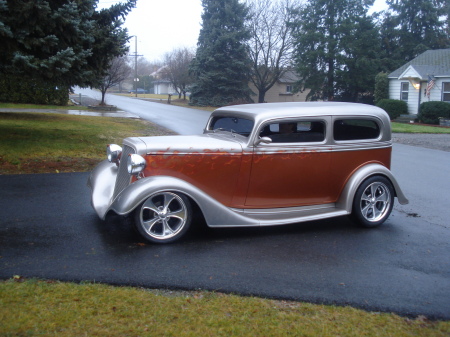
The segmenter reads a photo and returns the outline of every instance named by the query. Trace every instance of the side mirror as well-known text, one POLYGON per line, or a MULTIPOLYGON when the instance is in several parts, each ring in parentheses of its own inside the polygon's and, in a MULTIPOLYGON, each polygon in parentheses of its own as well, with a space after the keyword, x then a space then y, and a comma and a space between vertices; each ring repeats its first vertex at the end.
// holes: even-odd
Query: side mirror
POLYGON ((256 139, 255 146, 258 146, 260 144, 268 144, 272 143, 272 139, 268 137, 260 137, 257 141, 256 139))

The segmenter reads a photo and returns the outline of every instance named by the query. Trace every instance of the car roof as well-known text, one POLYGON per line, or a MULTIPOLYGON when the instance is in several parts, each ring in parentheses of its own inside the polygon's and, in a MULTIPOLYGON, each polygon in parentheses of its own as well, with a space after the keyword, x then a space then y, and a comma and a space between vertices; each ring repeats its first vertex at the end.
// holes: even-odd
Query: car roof
POLYGON ((220 108, 214 111, 213 115, 237 115, 255 120, 256 123, 264 120, 276 118, 284 118, 319 115, 336 116, 376 116, 385 121, 389 121, 389 117, 383 109, 370 105, 358 103, 334 102, 289 102, 285 103, 264 103, 248 104, 229 106, 220 108))

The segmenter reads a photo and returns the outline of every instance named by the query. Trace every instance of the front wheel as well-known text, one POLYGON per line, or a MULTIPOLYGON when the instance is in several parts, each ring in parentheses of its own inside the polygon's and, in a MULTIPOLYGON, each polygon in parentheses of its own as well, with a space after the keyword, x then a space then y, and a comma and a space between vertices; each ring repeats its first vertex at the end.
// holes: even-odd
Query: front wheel
POLYGON ((367 178, 358 188, 353 201, 353 207, 351 217, 359 224, 364 227, 375 227, 381 225, 389 216, 392 210, 394 201, 394 191, 392 185, 389 180, 384 177, 378 176, 367 178))
POLYGON ((154 243, 169 243, 180 239, 188 230, 191 224, 192 210, 189 199, 184 195, 172 192, 159 192, 152 195, 143 202, 135 211, 135 224, 138 231, 144 238, 154 243))

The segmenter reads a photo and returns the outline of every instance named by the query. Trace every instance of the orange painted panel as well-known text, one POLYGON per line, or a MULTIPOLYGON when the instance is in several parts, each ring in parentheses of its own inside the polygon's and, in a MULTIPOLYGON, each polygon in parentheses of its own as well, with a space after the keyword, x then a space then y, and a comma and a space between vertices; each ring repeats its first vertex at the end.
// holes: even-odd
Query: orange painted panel
POLYGON ((249 186, 246 202, 246 207, 255 208, 289 207, 325 203, 330 201, 329 179, 330 175, 330 162, 331 154, 327 152, 301 151, 293 152, 280 152, 268 154, 260 153, 254 154, 249 186))
POLYGON ((233 196, 236 192, 242 158, 242 154, 216 153, 172 154, 146 155, 147 166, 143 174, 146 176, 163 175, 175 177, 182 179, 197 187, 226 206, 232 207, 232 200, 233 196))

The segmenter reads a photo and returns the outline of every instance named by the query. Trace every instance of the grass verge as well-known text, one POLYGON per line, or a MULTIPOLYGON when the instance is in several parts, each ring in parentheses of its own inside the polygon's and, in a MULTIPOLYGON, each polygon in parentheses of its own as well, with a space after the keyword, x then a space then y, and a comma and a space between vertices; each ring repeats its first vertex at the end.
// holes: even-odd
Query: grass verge
POLYGON ((81 116, 48 113, 15 113, 0 113, 0 174, 63 172, 72 172, 89 171, 100 161, 105 158, 106 144, 115 143, 121 144, 123 139, 130 136, 159 135, 167 132, 151 123, 130 119, 81 116))
POLYGON ((426 125, 416 124, 412 124, 400 123, 392 122, 392 132, 403 133, 421 133, 444 134, 449 134, 450 132, 450 128, 441 127, 426 125))
MULTIPOLYGON (((211 112, 217 109, 219 107, 215 107, 207 106, 208 107, 190 106, 189 103, 189 99, 183 100, 185 99, 178 99, 178 95, 172 95, 171 104, 172 105, 189 108, 200 110, 211 111, 211 112)), ((163 95, 159 94, 137 94, 137 98, 142 99, 146 99, 151 100, 156 103, 167 104, 168 98, 167 94, 163 95)), ((114 95, 133 97, 136 97, 134 93, 132 94, 122 94, 114 93, 114 95)))
POLYGON ((431 321, 421 316, 415 319, 406 318, 384 313, 367 312, 349 307, 339 307, 229 295, 212 292, 177 292, 124 287, 116 287, 99 284, 79 284, 31 279, 26 281, 18 276, 14 279, 0 282, 0 321, 0 336, 22 336, 35 335, 58 336, 314 336, 447 336, 450 332, 450 322, 431 321))

